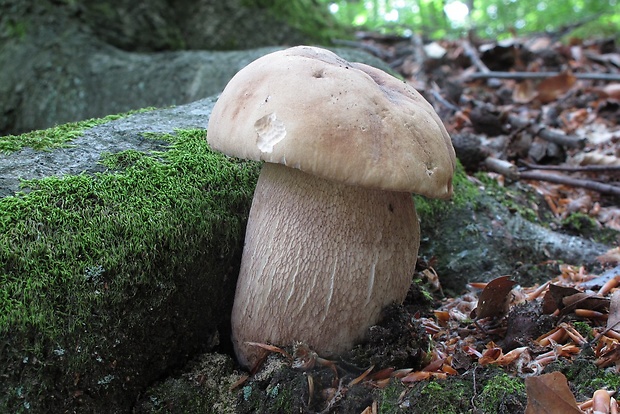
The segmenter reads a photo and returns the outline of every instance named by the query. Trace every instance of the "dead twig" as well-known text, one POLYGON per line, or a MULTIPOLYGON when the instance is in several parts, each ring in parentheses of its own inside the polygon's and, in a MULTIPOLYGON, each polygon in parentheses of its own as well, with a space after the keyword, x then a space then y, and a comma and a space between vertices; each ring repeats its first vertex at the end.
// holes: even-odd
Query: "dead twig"
MULTIPOLYGON (((479 70, 481 74, 493 73, 480 58, 477 51, 469 42, 464 40, 462 43, 462 46, 465 53, 469 58, 474 66, 479 70)), ((500 84, 500 82, 492 77, 487 77, 489 86, 498 87, 500 84)))
POLYGON ((514 115, 509 115, 507 118, 508 122, 515 128, 529 128, 533 134, 547 141, 569 148, 576 148, 580 149, 584 148, 587 140, 576 136, 564 134, 547 128, 547 127, 540 125, 535 125, 526 120, 514 115))
POLYGON ((465 53, 470 59, 473 65, 479 70, 481 74, 486 74, 493 73, 479 57, 477 52, 475 48, 467 41, 463 40, 462 42, 462 46, 465 53))
POLYGON ((433 89, 430 92, 434 99, 447 108, 454 112, 456 112, 460 111, 460 108, 446 100, 447 99, 443 98, 439 92, 433 89))
POLYGON ((488 170, 498 173, 511 180, 525 180, 544 181, 592 190, 603 194, 620 195, 620 187, 596 181, 583 179, 579 179, 560 174, 548 173, 540 171, 518 171, 515 165, 507 161, 492 157, 487 157, 484 162, 488 170))
POLYGON ((605 194, 609 194, 617 196, 620 196, 620 187, 608 184, 590 180, 579 179, 558 174, 551 174, 538 171, 524 171, 518 173, 519 179, 551 182, 576 187, 583 188, 605 194))
POLYGON ((535 164, 529 163, 519 159, 518 164, 529 169, 544 170, 548 170, 570 172, 607 172, 620 171, 620 165, 596 165, 574 166, 545 165, 535 164))
MULTIPOLYGON (((486 71, 482 70, 479 72, 473 73, 468 75, 467 78, 471 80, 482 79, 511 79, 515 80, 536 79, 544 79, 557 76, 561 74, 560 72, 513 72, 491 71, 487 69, 486 71)), ((595 80, 612 82, 616 81, 620 81, 620 74, 602 73, 574 73, 571 75, 580 80, 595 80)))
POLYGON ((515 165, 508 161, 489 156, 485 159, 484 163, 488 170, 498 173, 514 181, 519 178, 519 173, 515 165))

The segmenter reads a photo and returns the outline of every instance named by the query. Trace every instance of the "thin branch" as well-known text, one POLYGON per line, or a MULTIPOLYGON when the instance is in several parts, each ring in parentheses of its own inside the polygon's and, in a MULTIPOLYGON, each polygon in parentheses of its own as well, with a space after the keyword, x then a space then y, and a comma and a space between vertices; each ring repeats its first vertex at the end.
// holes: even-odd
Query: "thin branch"
POLYGON ((519 177, 519 173, 516 166, 508 161, 489 156, 485 159, 484 163, 488 170, 501 174, 508 178, 512 180, 517 180, 519 177))
MULTIPOLYGON (((512 79, 516 80, 533 79, 543 79, 560 75, 560 72, 511 72, 489 71, 487 67, 487 71, 482 71, 468 75, 467 78, 472 80, 477 79, 512 79)), ((576 78, 582 80, 618 81, 620 81, 620 74, 602 73, 573 73, 572 75, 576 78)))
POLYGON ((549 170, 571 172, 609 172, 620 171, 620 165, 595 165, 573 166, 546 165, 534 164, 519 160, 519 164, 525 167, 530 169, 545 170, 549 170))
POLYGON ((541 125, 535 125, 526 120, 513 115, 508 115, 508 121, 513 127, 520 128, 530 128, 533 134, 547 141, 552 142, 565 147, 583 149, 585 146, 587 139, 558 132, 541 125))
MULTIPOLYGON (((463 40, 461 44, 465 53, 470 59, 473 65, 483 74, 493 73, 480 58, 478 53, 476 49, 471 45, 469 41, 463 40)), ((488 77, 487 83, 489 86, 496 87, 500 86, 500 82, 492 77, 488 77)))
MULTIPOLYGON (((476 50, 468 41, 464 40, 461 44, 465 53, 470 59, 472 63, 480 72, 480 74, 487 74, 494 73, 483 63, 478 54, 476 50)), ((488 76, 487 78, 492 78, 492 76, 488 76)), ((483 77, 485 76, 480 76, 483 77)))
POLYGON ((456 112, 460 111, 460 108, 451 103, 441 96, 441 94, 437 91, 433 89, 430 92, 435 99, 436 100, 444 106, 454 112, 456 112))
POLYGON ((620 196, 620 187, 594 181, 573 178, 565 175, 551 174, 538 171, 526 171, 518 173, 519 179, 544 181, 567 185, 575 187, 583 188, 605 194, 609 194, 617 196, 620 196))

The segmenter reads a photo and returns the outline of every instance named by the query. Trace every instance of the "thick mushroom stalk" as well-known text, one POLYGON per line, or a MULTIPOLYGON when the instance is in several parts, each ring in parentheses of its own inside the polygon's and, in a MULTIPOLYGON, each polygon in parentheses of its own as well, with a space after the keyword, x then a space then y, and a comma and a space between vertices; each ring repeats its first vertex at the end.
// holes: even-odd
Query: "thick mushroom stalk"
POLYGON ((247 345, 247 340, 286 345, 302 340, 321 355, 331 356, 344 352, 364 337, 367 328, 378 321, 382 309, 392 303, 401 303, 406 296, 416 262, 419 243, 419 226, 411 194, 356 187, 327 180, 277 164, 266 163, 263 167, 255 192, 248 223, 245 243, 232 316, 233 343, 241 365, 252 367, 264 350, 247 345))

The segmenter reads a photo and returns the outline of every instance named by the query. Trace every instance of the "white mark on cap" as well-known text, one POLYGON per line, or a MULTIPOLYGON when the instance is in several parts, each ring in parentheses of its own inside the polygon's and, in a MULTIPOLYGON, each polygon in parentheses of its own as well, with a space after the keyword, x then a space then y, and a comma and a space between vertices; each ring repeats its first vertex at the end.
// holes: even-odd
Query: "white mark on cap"
POLYGON ((254 126, 258 136, 256 141, 258 149, 262 152, 270 153, 273 151, 273 147, 286 136, 286 130, 283 122, 278 120, 275 113, 272 113, 261 118, 255 122, 254 126))

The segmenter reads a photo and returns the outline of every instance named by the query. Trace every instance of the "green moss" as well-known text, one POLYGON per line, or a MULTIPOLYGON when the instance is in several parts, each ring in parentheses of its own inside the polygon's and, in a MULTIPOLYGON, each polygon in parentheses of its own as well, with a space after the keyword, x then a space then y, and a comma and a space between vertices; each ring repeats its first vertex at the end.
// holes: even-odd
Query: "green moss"
POLYGON ((401 413, 442 413, 446 414, 459 413, 520 413, 524 412, 527 400, 523 380, 507 376, 502 369, 494 367, 479 367, 461 375, 443 380, 435 380, 416 382, 405 386, 399 381, 395 380, 389 384, 381 394, 380 403, 380 412, 392 414, 401 413))
POLYGON ((512 213, 516 213, 527 220, 555 230, 559 229, 564 233, 592 239, 600 243, 613 245, 618 242, 620 232, 608 228, 604 228, 593 218, 585 214, 577 212, 560 219, 548 208, 547 204, 539 194, 529 186, 518 183, 506 187, 501 185, 494 179, 490 177, 485 173, 478 173, 474 176, 482 182, 485 188, 485 194, 489 195, 496 199, 512 213))
POLYGON ((330 44, 334 38, 341 38, 346 35, 346 29, 326 9, 312 0, 242 0, 242 5, 249 8, 268 9, 272 16, 287 23, 289 25, 320 44, 330 44))
POLYGON ((273 401, 272 409, 276 412, 291 412, 292 398, 292 389, 282 386, 282 384, 278 383, 271 387, 268 387, 266 391, 267 395, 267 398, 273 401))
POLYGON ((402 393, 405 388, 401 382, 397 380, 391 380, 387 387, 381 391, 379 407, 379 412, 383 414, 395 414, 401 412, 399 405, 399 399, 402 393))
MULTIPOLYGON (((168 251, 176 251, 199 238, 209 238, 213 233, 213 222, 226 221, 229 196, 240 190, 234 187, 238 181, 246 183, 255 170, 245 168, 208 149, 203 131, 182 131, 176 136, 159 137, 172 143, 171 150, 158 154, 160 161, 146 154, 131 150, 105 156, 102 163, 112 169, 124 168, 120 173, 55 177, 23 182, 31 191, 0 200, 0 261, 3 270, 0 303, 0 332, 5 333, 7 327, 19 325, 31 327, 54 337, 66 329, 71 332, 83 325, 92 311, 92 305, 102 303, 104 294, 113 303, 121 301, 132 284, 153 284, 152 275, 155 271, 156 261, 127 262, 126 258, 144 255, 156 260, 164 237, 173 236, 165 242, 168 251), (102 281, 107 273, 131 275, 129 280, 115 280, 105 287, 102 281), (205 199, 206 192, 223 179, 228 181, 205 199), (68 325, 58 323, 71 313, 68 325), (191 232, 183 232, 182 228, 192 228, 191 232), (101 269, 94 277, 92 269, 101 269), (82 302, 78 297, 89 299, 82 302)), ((186 257, 168 257, 171 267, 178 266, 186 257)), ((233 235, 241 230, 238 223, 228 229, 233 235)), ((245 189, 241 196, 247 196, 252 187, 245 189)))
POLYGON ((594 390, 592 394, 595 390, 603 388, 611 390, 616 390, 620 389, 620 376, 613 372, 606 371, 600 370, 598 376, 594 378, 588 383, 585 384, 585 386, 594 390))
POLYGON ((582 358, 578 358, 574 361, 560 360, 549 367, 549 371, 561 371, 566 377, 574 391, 577 400, 584 400, 592 397, 593 392, 600 388, 615 389, 620 388, 620 377, 615 373, 597 367, 591 359, 582 358))
POLYGON ((589 323, 581 321, 573 321, 572 324, 575 329, 585 338, 588 340, 590 340, 594 338, 592 326, 589 323))
POLYGON ((109 115, 103 118, 92 119, 60 125, 55 127, 43 130, 38 130, 16 136, 12 135, 0 136, 0 152, 9 153, 14 152, 26 147, 29 147, 39 151, 44 150, 49 150, 61 147, 66 147, 70 141, 80 136, 86 129, 140 112, 145 112, 153 109, 151 108, 147 108, 129 112, 122 114, 109 115))
POLYGON ((597 229, 597 224, 595 220, 587 215, 582 213, 576 213, 570 214, 561 220, 561 224, 564 228, 582 233, 585 232, 591 232, 597 229))
POLYGON ((228 414, 235 413, 235 392, 229 388, 240 378, 233 373, 233 363, 230 357, 209 353, 202 355, 183 369, 184 373, 179 376, 168 378, 164 381, 155 385, 148 390, 141 399, 132 409, 133 414, 177 413, 190 414, 228 414))
POLYGON ((429 382, 424 382, 420 384, 421 389, 417 389, 413 394, 408 397, 409 405, 415 404, 415 407, 423 407, 423 412, 442 414, 460 414, 464 413, 469 405, 469 401, 471 397, 464 381, 449 379, 440 381, 432 380, 429 382))
POLYGON ((18 21, 10 20, 7 24, 6 29, 6 33, 9 38, 23 39, 26 35, 27 31, 27 24, 23 21, 18 21))
POLYGON ((532 191, 526 191, 519 188, 511 188, 500 185, 497 180, 490 177, 485 173, 478 173, 474 176, 482 182, 485 188, 485 193, 491 196, 497 200, 509 210, 513 213, 517 213, 526 220, 537 223, 543 223, 547 220, 553 220, 553 216, 549 215, 545 216, 545 220, 541 220, 542 211, 537 211, 529 206, 537 206, 541 203, 537 195, 532 191))
POLYGON ((467 175, 462 166, 457 159, 457 166, 453 180, 453 186, 454 190, 452 199, 448 202, 445 200, 430 199, 422 196, 416 195, 414 197, 417 212, 419 216, 425 220, 433 221, 451 208, 458 207, 472 206, 473 209, 477 204, 477 199, 480 195, 479 189, 468 179, 467 175))
POLYGON ((614 230, 606 227, 602 227, 595 219, 586 214, 578 212, 568 215, 560 221, 561 228, 566 232, 570 234, 574 234, 583 236, 605 244, 614 245, 620 240, 620 232, 614 230))
MULTIPOLYGON (((168 151, 148 154, 131 151, 105 155, 101 162, 111 170, 93 175, 53 177, 23 182, 27 191, 0 200, 0 338, 9 338, 2 345, 0 372, 4 382, 0 389, 0 411, 13 412, 17 404, 56 404, 58 412, 65 411, 64 400, 85 389, 93 400, 98 395, 111 395, 116 404, 123 404, 117 393, 135 394, 142 381, 152 381, 179 352, 190 352, 200 347, 203 333, 226 313, 224 308, 212 309, 215 303, 203 303, 206 297, 226 299, 228 294, 221 282, 231 277, 234 256, 240 251, 246 219, 260 164, 231 159, 208 149, 204 131, 191 130, 156 137, 170 143, 168 151)), ((40 148, 66 144, 80 129, 102 122, 94 121, 59 128, 38 147, 35 132, 22 140, 40 148), (62 137, 59 131, 67 131, 70 137, 62 137)))
POLYGON ((510 377, 503 372, 488 381, 483 388, 482 392, 475 399, 475 404, 482 412, 490 414, 496 413, 521 411, 514 408, 517 407, 524 409, 526 404, 525 384, 522 379, 514 378, 510 377))

